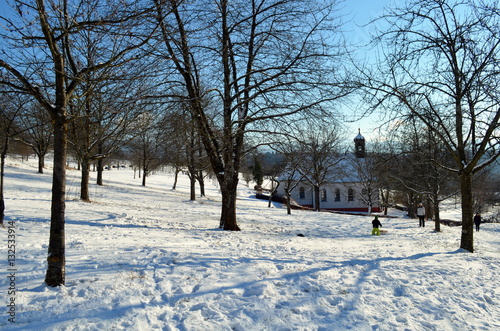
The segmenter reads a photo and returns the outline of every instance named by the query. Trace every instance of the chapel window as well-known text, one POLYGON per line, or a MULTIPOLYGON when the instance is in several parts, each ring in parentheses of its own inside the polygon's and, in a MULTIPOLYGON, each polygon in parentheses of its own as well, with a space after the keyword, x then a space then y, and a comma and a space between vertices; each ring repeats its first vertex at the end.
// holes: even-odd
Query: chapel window
POLYGON ((340 201, 340 189, 336 188, 338 189, 335 189, 334 194, 334 200, 336 201, 340 201))
POLYGON ((327 193, 325 189, 321 190, 321 201, 327 201, 327 193))
POLYGON ((348 201, 354 201, 354 190, 351 188, 349 188, 348 191, 348 201))

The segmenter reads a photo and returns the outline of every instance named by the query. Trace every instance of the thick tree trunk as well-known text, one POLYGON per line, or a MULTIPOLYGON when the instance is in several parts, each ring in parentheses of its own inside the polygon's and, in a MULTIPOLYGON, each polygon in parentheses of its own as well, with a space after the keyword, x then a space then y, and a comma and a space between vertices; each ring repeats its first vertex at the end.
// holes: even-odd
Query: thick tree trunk
POLYGON ((67 125, 64 116, 59 116, 54 124, 54 159, 53 172, 52 195, 51 220, 50 234, 48 252, 48 267, 45 280, 46 285, 54 287, 60 286, 65 284, 65 198, 66 176, 65 165, 66 167, 67 143, 67 125))
POLYGON ((474 252, 474 248, 473 235, 474 231, 473 214, 472 182, 472 175, 470 174, 463 173, 459 175, 461 191, 462 222, 462 228, 461 243, 460 248, 464 249, 470 252, 474 252))
POLYGON ((230 178, 226 178, 221 186, 222 202, 221 216, 220 223, 220 227, 225 230, 236 231, 241 231, 237 224, 236 213, 236 209, 237 189, 238 179, 237 175, 230 178))
POLYGON ((222 202, 221 221, 222 227, 224 230, 237 231, 241 231, 237 224, 236 215, 236 192, 223 192, 222 197, 222 202))
POLYGON ((80 199, 85 202, 89 202, 90 201, 89 192, 89 188, 90 166, 90 160, 85 155, 82 159, 81 165, 81 192, 80 199))
POLYGON ((196 188, 195 190, 196 182, 196 178, 195 178, 193 173, 190 173, 189 180, 190 178, 190 199, 191 201, 195 201, 196 199, 196 188))

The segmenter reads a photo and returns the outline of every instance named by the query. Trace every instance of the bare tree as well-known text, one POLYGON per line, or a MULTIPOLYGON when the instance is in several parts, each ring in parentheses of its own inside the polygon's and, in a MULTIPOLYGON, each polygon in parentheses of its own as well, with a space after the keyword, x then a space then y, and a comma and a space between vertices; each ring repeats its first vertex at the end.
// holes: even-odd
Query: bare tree
POLYGON ((0 83, 13 90, 33 95, 42 109, 51 116, 54 135, 54 158, 51 213, 51 225, 48 252, 48 266, 45 283, 50 286, 59 286, 65 283, 65 195, 68 122, 72 119, 68 106, 77 89, 88 73, 100 71, 111 66, 117 66, 134 58, 126 55, 145 44, 146 39, 135 31, 142 26, 136 24, 139 16, 136 2, 116 1, 101 2, 87 0, 77 3, 66 1, 37 0, 29 2, 19 1, 10 1, 4 10, 10 10, 6 16, 0 17, 2 24, 0 47, 3 54, 9 54, 9 57, 0 59, 0 83), (102 52, 92 63, 78 61, 80 57, 78 43, 86 32, 101 30, 107 37, 100 48, 102 52), (92 13, 90 20, 87 13, 92 13))
POLYGON ((435 135, 454 161, 453 167, 446 167, 457 175, 460 183, 462 203, 462 233, 460 247, 470 252, 474 252, 473 231, 473 208, 472 185, 473 174, 492 164, 500 156, 499 143, 500 96, 497 87, 500 70, 500 10, 496 1, 471 1, 414 0, 391 10, 383 18, 384 29, 375 40, 383 50, 385 57, 378 67, 380 71, 375 73, 366 68, 361 71, 364 77, 363 83, 376 106, 382 105, 397 110, 396 115, 406 113, 419 120, 435 135))
POLYGON ((169 110, 169 114, 165 115, 162 126, 165 130, 162 139, 166 157, 164 161, 174 169, 175 176, 173 188, 175 191, 178 173, 185 172, 190 180, 190 200, 196 200, 196 182, 200 187, 200 195, 204 197, 204 173, 210 166, 206 157, 201 139, 195 125, 194 121, 185 101, 173 102, 173 107, 169 110))
POLYGON ((82 201, 90 201, 89 191, 90 169, 92 163, 97 161, 97 184, 102 186, 102 172, 103 168, 102 161, 115 151, 126 144, 134 137, 135 121, 141 113, 147 106, 142 101, 147 85, 141 77, 138 69, 127 67, 127 76, 122 76, 119 81, 112 80, 100 83, 102 77, 88 80, 91 87, 84 88, 76 93, 78 97, 70 103, 71 111, 74 115, 69 127, 69 142, 81 165, 81 186, 80 197, 82 201), (134 74, 136 78, 132 79, 130 74, 134 74))
POLYGON ((16 138, 20 142, 31 148, 38 158, 38 172, 43 174, 45 165, 45 157, 52 147, 52 128, 50 116, 46 112, 39 110, 39 105, 35 102, 29 102, 24 108, 22 112, 22 116, 19 117, 18 122, 20 127, 20 131, 16 138))
POLYGON ((287 214, 291 215, 291 196, 293 191, 305 177, 299 171, 302 159, 301 158, 300 148, 297 144, 290 141, 286 142, 282 141, 281 143, 273 145, 274 149, 284 156, 284 160, 281 165, 280 174, 278 179, 283 188, 285 194, 287 210, 287 214))
POLYGON ((172 168, 173 168, 174 174, 174 182, 172 186, 172 190, 177 190, 178 174, 182 172, 186 165, 185 141, 182 134, 184 131, 185 117, 172 114, 166 124, 166 131, 163 149, 166 156, 168 156, 164 162, 172 168))
POLYGON ((146 181, 147 177, 164 163, 164 150, 162 147, 164 143, 163 138, 165 134, 163 123, 163 119, 156 112, 150 111, 152 112, 144 112, 136 121, 136 125, 137 135, 129 144, 133 154, 136 155, 135 159, 139 161, 142 169, 142 186, 146 186, 146 181))
POLYGON ((19 97, 18 95, 6 94, 0 94, 0 226, 3 226, 4 222, 5 212, 4 187, 4 181, 5 161, 8 153, 11 140, 18 134, 19 129, 16 124, 17 118, 28 101, 26 98, 19 97))
POLYGON ((498 173, 496 173, 491 169, 485 169, 475 175, 474 180, 474 188, 473 192, 474 200, 474 211, 481 213, 485 213, 488 211, 492 211, 495 207, 497 209, 500 202, 499 187, 500 189, 500 180, 498 177, 498 173))
POLYGON ((322 106, 339 97, 339 92, 333 87, 336 71, 331 61, 339 49, 328 45, 337 46, 335 36, 333 2, 293 0, 284 1, 280 0, 265 1, 219 0, 209 3, 205 1, 155 0, 158 21, 161 27, 164 58, 170 59, 181 79, 198 130, 222 193, 222 206, 220 226, 227 230, 240 230, 236 218, 236 191, 242 159, 245 154, 244 143, 249 132, 263 132, 274 121, 284 121, 287 116, 303 117, 307 113, 320 112, 322 106), (211 100, 213 108, 206 107, 206 100, 211 100), (211 109, 215 109, 215 116, 209 116, 211 109))
POLYGON ((423 202, 426 206, 426 216, 434 220, 435 229, 436 233, 440 231, 440 203, 445 200, 457 194, 457 182, 456 177, 446 169, 454 165, 447 150, 443 148, 432 131, 428 129, 420 123, 407 121, 408 122, 393 135, 400 134, 396 140, 398 143, 398 153, 392 156, 392 169, 389 176, 392 180, 397 182, 402 190, 409 192, 410 202, 408 205, 411 217, 416 217, 415 212, 418 204, 423 202))
POLYGON ((303 177, 298 170, 292 163, 289 168, 285 168, 280 179, 281 183, 283 183, 283 187, 285 194, 286 200, 287 214, 290 215, 291 213, 291 195, 293 191, 298 185, 303 178, 303 177))
POLYGON ((383 141, 375 141, 371 146, 369 156, 372 165, 368 168, 373 172, 376 183, 375 185, 379 193, 379 198, 380 204, 384 209, 384 215, 388 215, 388 208, 395 205, 394 194, 397 189, 401 187, 400 183, 393 179, 396 162, 396 153, 393 146, 390 143, 390 139, 386 142, 387 137, 382 137, 383 141))
POLYGON ((298 170, 305 180, 309 182, 313 188, 314 192, 314 209, 318 211, 321 210, 321 197, 320 190, 322 186, 332 181, 337 172, 337 165, 343 160, 338 151, 340 141, 339 136, 335 127, 331 125, 326 125, 322 127, 317 126, 315 127, 307 126, 298 138, 300 161, 298 170))
POLYGON ((207 161, 198 131, 192 118, 193 114, 183 107, 184 109, 181 119, 182 121, 177 128, 178 134, 183 141, 184 147, 183 149, 186 168, 186 172, 190 180, 190 201, 196 201, 196 182, 198 182, 200 187, 200 193, 203 197, 205 195, 204 188, 204 178, 203 171, 207 169, 210 166, 207 161))
POLYGON ((381 196, 380 195, 380 179, 377 174, 378 166, 377 159, 370 156, 371 157, 355 158, 346 158, 346 165, 343 169, 339 169, 340 177, 347 183, 358 183, 362 193, 357 196, 365 204, 368 206, 368 214, 372 214, 372 209, 374 205, 380 203, 381 196))

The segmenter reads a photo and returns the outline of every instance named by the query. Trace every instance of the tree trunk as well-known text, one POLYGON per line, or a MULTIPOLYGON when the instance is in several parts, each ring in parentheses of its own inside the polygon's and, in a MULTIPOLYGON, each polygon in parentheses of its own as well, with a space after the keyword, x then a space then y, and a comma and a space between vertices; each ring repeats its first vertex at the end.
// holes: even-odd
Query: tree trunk
POLYGON ((172 190, 176 190, 176 187, 178 179, 178 173, 180 172, 179 168, 176 168, 174 178, 174 184, 173 182, 172 190))
POLYGON ((85 202, 89 202, 90 201, 89 192, 89 183, 90 165, 90 161, 87 156, 82 157, 81 166, 81 192, 80 199, 85 202))
POLYGON ((408 216, 411 218, 416 218, 416 206, 418 205, 416 201, 415 200, 414 193, 411 191, 410 191, 406 194, 408 194, 408 216))
MULTIPOLYGON (((195 158, 195 151, 193 146, 194 144, 193 138, 192 137, 190 142, 186 147, 187 151, 188 170, 188 174, 190 182, 190 200, 195 202, 196 198, 196 179, 195 158)), ((191 131, 191 137, 194 135, 191 131)), ((192 132, 194 129, 194 127, 192 127, 192 132)))
POLYGON ((0 175, 0 224, 2 227, 4 223, 5 213, 4 189, 4 177, 5 161, 9 144, 9 137, 6 136, 5 139, 4 147, 1 154, 0 175))
POLYGON ((221 216, 220 223, 220 227, 225 230, 236 231, 241 231, 237 224, 236 213, 236 209, 237 187, 238 179, 237 175, 235 176, 231 176, 231 178, 226 178, 221 186, 222 202, 221 216))
POLYGON ((39 154, 38 157, 38 173, 43 174, 44 170, 43 170, 45 166, 44 157, 43 155, 39 154))
POLYGON ((3 188, 1 193, 0 191, 0 226, 4 227, 5 209, 5 204, 4 199, 3 188))
POLYGON ((100 186, 103 186, 103 174, 104 166, 103 168, 104 163, 104 159, 103 158, 99 158, 97 161, 97 179, 96 184, 100 186))
POLYGON ((464 249, 470 252, 474 252, 473 233, 474 228, 473 217, 473 209, 472 186, 472 175, 467 173, 461 173, 459 176, 461 191, 462 222, 462 228, 461 243, 460 248, 464 249))
POLYGON ((289 191, 290 190, 285 189, 286 201, 287 211, 287 215, 291 215, 291 195, 289 191))
POLYGON ((196 179, 194 175, 190 171, 190 177, 189 175, 190 183, 190 199, 191 201, 195 201, 196 199, 195 187, 196 185, 196 179))
POLYGON ((389 202, 390 190, 389 189, 385 190, 385 195, 383 190, 381 194, 382 195, 382 199, 384 208, 384 215, 387 216, 388 214, 389 202))
POLYGON ((433 217, 435 225, 435 232, 440 232, 440 223, 439 204, 439 197, 437 193, 434 193, 433 196, 434 203, 433 206, 433 211, 434 217, 433 217))
POLYGON ((64 116, 56 116, 56 121, 54 124, 54 159, 53 172, 52 195, 51 220, 50 234, 48 252, 48 267, 45 280, 46 285, 54 287, 60 286, 65 284, 65 199, 66 173, 65 169, 67 152, 67 125, 64 116))
POLYGON ((269 193, 268 208, 272 207, 271 206, 273 197, 276 193, 281 182, 274 180, 274 176, 272 179, 271 177, 271 189, 269 193), (276 186, 274 186, 274 183, 276 183, 276 186))
POLYGON ((320 187, 318 186, 314 186, 314 208, 316 211, 320 211, 320 187))
MULTIPOLYGON (((206 196, 205 192, 205 188, 204 179, 203 170, 199 170, 197 173, 197 179, 199 184, 200 190, 200 195, 201 197, 205 197, 206 196)), ((201 160, 203 159, 203 142, 202 142, 200 137, 198 135, 198 143, 197 141, 198 147, 198 159, 201 160)))
MULTIPOLYGON (((146 177, 150 176, 149 175, 149 164, 146 160, 146 159, 145 155, 143 160, 142 175, 142 186, 146 187, 146 177)), ((141 172, 139 172, 139 177, 141 176, 141 172)), ((119 170, 119 167, 118 168, 119 170)))
POLYGON ((197 177, 200 189, 200 195, 201 197, 205 197, 206 196, 205 189, 204 180, 203 171, 199 171, 197 177))
POLYGON ((103 184, 103 179, 104 161, 104 157, 102 157, 103 150, 102 143, 99 143, 98 146, 98 151, 99 157, 97 160, 97 179, 96 183, 97 185, 102 186, 103 184))
POLYGON ((236 192, 225 192, 223 189, 222 194, 222 200, 221 223, 223 230, 237 231, 241 231, 237 224, 236 215, 236 192))

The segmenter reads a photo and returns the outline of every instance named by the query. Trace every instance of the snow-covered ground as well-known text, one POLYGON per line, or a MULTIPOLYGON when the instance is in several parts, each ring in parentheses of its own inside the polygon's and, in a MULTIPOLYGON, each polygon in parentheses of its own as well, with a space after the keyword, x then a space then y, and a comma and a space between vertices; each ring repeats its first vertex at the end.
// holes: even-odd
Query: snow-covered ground
MULTIPOLYGON (((238 203, 238 219, 242 232, 228 232, 218 229, 220 202, 218 189, 208 181, 207 197, 190 203, 187 181, 182 179, 176 191, 171 190, 173 176, 166 174, 156 174, 147 179, 147 187, 141 187, 141 178, 135 178, 132 169, 105 171, 105 187, 91 185, 92 203, 79 202, 79 172, 68 171, 66 221, 67 269, 66 287, 48 288, 43 284, 49 234, 51 170, 37 175, 35 166, 11 160, 5 171, 6 223, 15 224, 15 282, 11 283, 7 252, 3 255, 1 288, 3 311, 0 321, 0 329, 13 330, 324 330, 500 330, 500 224, 483 224, 480 232, 475 233, 475 254, 459 250, 461 229, 443 226, 442 233, 434 233, 432 223, 420 229, 416 219, 380 217, 387 235, 371 236, 371 217, 298 211, 286 216, 286 209, 277 203, 268 209, 267 202, 255 200, 252 191, 242 186, 238 203), (10 321, 9 310, 15 312, 15 324, 10 321), (8 293, 13 283, 16 295, 8 293), (7 307, 14 298, 15 309, 7 307)), ((449 210, 442 218, 459 219, 457 211, 449 210)), ((1 229, 5 253, 8 239, 7 229, 1 229)))

